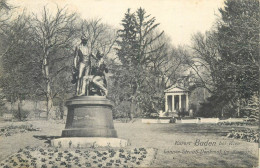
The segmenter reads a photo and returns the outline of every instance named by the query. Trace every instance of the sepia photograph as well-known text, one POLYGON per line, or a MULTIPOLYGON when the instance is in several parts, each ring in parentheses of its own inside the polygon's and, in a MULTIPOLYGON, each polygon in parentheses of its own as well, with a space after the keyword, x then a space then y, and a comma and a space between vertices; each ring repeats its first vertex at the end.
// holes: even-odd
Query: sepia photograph
POLYGON ((191 167, 209 167, 224 168, 235 167, 256 168, 260 166, 259 116, 260 66, 259 48, 260 12, 259 0, 0 0, 0 168, 60 168, 101 167, 108 168, 121 167, 125 168, 152 167, 180 168, 191 167))

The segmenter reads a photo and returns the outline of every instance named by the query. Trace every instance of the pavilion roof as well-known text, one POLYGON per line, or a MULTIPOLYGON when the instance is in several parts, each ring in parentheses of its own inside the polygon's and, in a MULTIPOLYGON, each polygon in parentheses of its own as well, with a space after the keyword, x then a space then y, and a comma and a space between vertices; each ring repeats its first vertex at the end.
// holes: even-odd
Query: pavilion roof
POLYGON ((173 85, 174 86, 172 86, 167 89, 163 91, 166 93, 178 93, 189 92, 189 90, 182 87, 173 85))

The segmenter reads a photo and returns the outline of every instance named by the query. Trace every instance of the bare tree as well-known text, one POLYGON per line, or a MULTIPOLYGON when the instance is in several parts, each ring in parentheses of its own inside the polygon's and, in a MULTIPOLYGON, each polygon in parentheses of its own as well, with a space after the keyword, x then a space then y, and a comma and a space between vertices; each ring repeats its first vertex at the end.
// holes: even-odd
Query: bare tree
POLYGON ((186 64, 190 66, 195 74, 197 78, 197 82, 196 83, 197 87, 202 87, 206 89, 210 92, 212 93, 214 90, 215 85, 216 87, 216 81, 218 77, 219 73, 219 59, 220 59, 218 51, 218 42, 214 33, 215 32, 208 32, 204 35, 200 33, 195 34, 192 38, 193 44, 191 48, 192 48, 192 56, 187 56, 189 55, 185 54, 186 64))
MULTIPOLYGON (((68 13, 65 8, 61 9, 57 7, 57 12, 54 14, 49 11, 46 6, 45 6, 40 17, 34 14, 32 21, 34 36, 35 41, 40 47, 39 55, 41 59, 42 73, 44 79, 44 83, 37 83, 41 87, 41 91, 45 94, 47 106, 47 118, 53 103, 53 97, 55 97, 57 93, 53 93, 52 83, 58 73, 62 71, 62 69, 55 71, 55 72, 51 70, 51 66, 52 62, 50 62, 55 60, 53 57, 57 56, 57 53, 62 50, 71 50, 71 45, 76 36, 77 29, 75 25, 76 17, 76 13, 70 14, 68 13)), ((62 60, 64 57, 68 57, 67 55, 63 56, 58 60, 62 60)))
POLYGON ((88 42, 89 54, 97 52, 97 50, 98 50, 105 55, 103 56, 107 56, 113 51, 111 50, 115 43, 117 37, 116 34, 116 30, 114 29, 110 26, 101 22, 101 19, 92 19, 90 20, 83 20, 81 24, 81 29, 82 35, 84 35, 88 38, 88 42))
POLYGON ((8 20, 9 20, 11 15, 9 14, 11 9, 13 8, 8 4, 6 0, 0 0, 0 28, 1 30, 4 25, 5 27, 8 20))

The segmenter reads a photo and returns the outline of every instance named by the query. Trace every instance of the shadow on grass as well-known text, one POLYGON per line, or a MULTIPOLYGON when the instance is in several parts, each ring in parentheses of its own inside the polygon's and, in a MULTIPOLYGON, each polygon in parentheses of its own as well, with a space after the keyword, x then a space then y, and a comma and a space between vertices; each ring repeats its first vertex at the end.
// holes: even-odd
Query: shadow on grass
POLYGON ((53 136, 39 135, 34 135, 33 137, 40 140, 45 140, 45 142, 43 143, 49 144, 52 142, 50 141, 57 138, 61 138, 61 136, 53 136))
POLYGON ((169 125, 162 127, 157 127, 155 131, 166 133, 189 133, 208 134, 217 134, 221 136, 226 136, 229 131, 230 127, 228 128, 226 128, 211 124, 169 124, 169 125))

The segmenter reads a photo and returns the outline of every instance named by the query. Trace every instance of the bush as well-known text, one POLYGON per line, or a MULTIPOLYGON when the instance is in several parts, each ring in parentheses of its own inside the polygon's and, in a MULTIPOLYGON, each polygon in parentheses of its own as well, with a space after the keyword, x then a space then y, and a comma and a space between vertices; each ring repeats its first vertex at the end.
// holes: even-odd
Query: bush
POLYGON ((12 125, 3 127, 0 129, 0 137, 3 136, 8 137, 6 136, 11 136, 18 133, 24 133, 30 131, 40 131, 40 129, 39 128, 35 128, 32 124, 28 125, 24 125, 16 126, 12 125))
POLYGON ((182 117, 190 115, 189 114, 189 112, 184 110, 176 112, 178 113, 178 116, 182 117))
POLYGON ((253 118, 257 120, 259 120, 259 94, 255 93, 249 98, 249 99, 247 103, 244 107, 241 108, 241 114, 248 117, 253 118))
POLYGON ((258 122, 252 121, 246 121, 242 122, 223 122, 217 123, 217 125, 232 126, 258 126, 258 122))
POLYGON ((159 116, 159 114, 157 113, 150 113, 150 117, 153 118, 158 118, 159 116))
POLYGON ((211 97, 207 98, 207 101, 200 104, 201 105, 198 111, 198 116, 201 117, 207 117, 211 118, 212 117, 216 118, 227 117, 227 118, 232 117, 236 117, 237 113, 236 108, 237 110, 237 106, 233 105, 230 101, 229 98, 224 95, 212 95, 211 97))
POLYGON ((2 105, 4 106, 0 106, 0 116, 3 116, 4 113, 8 113, 8 108, 7 110, 6 106, 2 105))
POLYGON ((193 111, 193 116, 198 116, 198 112, 197 105, 196 104, 192 104, 191 102, 190 109, 191 110, 193 111))
POLYGON ((30 111, 26 110, 19 110, 21 111, 17 110, 14 110, 13 113, 14 118, 20 120, 25 120, 28 116, 30 113, 30 111))
POLYGON ((259 135, 257 131, 255 130, 249 129, 245 129, 247 130, 233 130, 228 133, 227 136, 229 138, 239 139, 244 140, 249 142, 258 143, 259 143, 259 135))
POLYGON ((130 102, 126 101, 124 101, 120 103, 113 107, 112 111, 113 117, 114 119, 121 118, 127 118, 129 117, 130 109, 130 102))
POLYGON ((201 105, 197 113, 197 116, 200 117, 217 117, 221 116, 219 114, 219 110, 217 110, 214 104, 210 102, 204 102, 206 103, 201 103, 201 105))

